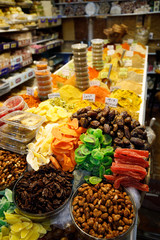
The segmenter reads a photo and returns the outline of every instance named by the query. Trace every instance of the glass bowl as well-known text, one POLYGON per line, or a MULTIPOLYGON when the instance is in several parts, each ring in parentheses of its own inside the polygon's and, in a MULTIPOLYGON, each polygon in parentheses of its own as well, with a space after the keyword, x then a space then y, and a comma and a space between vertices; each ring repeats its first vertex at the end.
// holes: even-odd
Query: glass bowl
MULTIPOLYGON (((92 236, 85 232, 79 227, 75 221, 74 217, 72 213, 73 209, 72 203, 74 199, 77 196, 78 192, 78 188, 73 194, 70 201, 70 213, 72 220, 74 224, 74 225, 79 233, 82 240, 84 239, 91 240, 105 240, 105 238, 99 238, 92 236)), ((129 229, 124 233, 116 237, 110 238, 108 239, 113 240, 129 240, 130 238, 129 239, 129 234, 130 234, 132 230, 135 225, 136 215, 137 212, 136 207, 134 200, 131 195, 127 190, 128 189, 123 188, 127 194, 130 198, 131 201, 133 205, 135 217, 134 216, 133 222, 129 229)), ((79 188, 82 186, 77 187, 79 188)))
POLYGON ((53 211, 48 212, 39 214, 33 213, 28 212, 21 209, 18 205, 16 201, 16 189, 17 185, 19 182, 23 177, 24 176, 21 176, 14 185, 12 195, 13 193, 13 200, 16 207, 22 215, 32 220, 35 220, 39 222, 44 221, 42 220, 50 218, 55 217, 62 211, 63 211, 66 206, 68 202, 71 198, 73 192, 71 191, 70 195, 61 206, 53 211))

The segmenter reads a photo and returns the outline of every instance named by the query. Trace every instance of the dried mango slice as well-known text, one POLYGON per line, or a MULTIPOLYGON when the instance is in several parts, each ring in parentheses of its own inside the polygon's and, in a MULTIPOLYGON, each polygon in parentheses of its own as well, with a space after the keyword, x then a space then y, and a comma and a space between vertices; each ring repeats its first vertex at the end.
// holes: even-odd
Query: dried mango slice
POLYGON ((20 219, 16 216, 14 215, 16 214, 13 214, 5 213, 5 217, 7 222, 10 224, 14 224, 20 222, 20 219))

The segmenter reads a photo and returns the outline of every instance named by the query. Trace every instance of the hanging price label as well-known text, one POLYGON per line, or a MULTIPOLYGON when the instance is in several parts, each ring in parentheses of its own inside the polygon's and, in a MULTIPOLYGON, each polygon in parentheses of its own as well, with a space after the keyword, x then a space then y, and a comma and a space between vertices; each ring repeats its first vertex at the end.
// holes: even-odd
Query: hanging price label
POLYGON ((34 96, 34 89, 30 87, 27 87, 27 95, 34 96))
POLYGON ((128 39, 128 44, 132 44, 133 43, 133 39, 128 39))
POLYGON ((95 102, 95 94, 83 94, 83 100, 87 100, 91 102, 95 102))
POLYGON ((112 45, 107 45, 107 48, 110 50, 114 50, 114 46, 112 45))
POLYGON ((109 55, 107 56, 110 56, 114 54, 115 52, 115 50, 108 50, 107 54, 109 55))
POLYGON ((89 82, 90 86, 100 86, 100 81, 98 80, 93 80, 89 82))
POLYGON ((56 98, 54 97, 60 98, 60 93, 52 93, 48 94, 48 96, 49 99, 56 98))
POLYGON ((133 51, 127 51, 126 54, 126 56, 131 57, 133 57, 133 51))
POLYGON ((132 61, 133 60, 129 59, 125 61, 124 64, 125 67, 131 67, 132 65, 132 61))
POLYGON ((105 100, 105 104, 106 104, 111 107, 117 107, 118 101, 118 99, 114 98, 110 98, 106 97, 105 100))

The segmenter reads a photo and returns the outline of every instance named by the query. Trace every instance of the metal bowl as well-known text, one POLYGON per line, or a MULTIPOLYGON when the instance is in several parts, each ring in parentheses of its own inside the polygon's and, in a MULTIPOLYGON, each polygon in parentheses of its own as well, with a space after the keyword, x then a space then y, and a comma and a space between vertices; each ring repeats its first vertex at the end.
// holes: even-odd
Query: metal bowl
MULTIPOLYGON (((73 209, 72 203, 74 199, 77 195, 78 193, 78 189, 73 193, 70 203, 70 212, 72 220, 74 224, 80 235, 81 239, 81 240, 85 239, 90 240, 106 240, 103 238, 97 238, 93 236, 92 236, 85 232, 79 227, 75 221, 74 217, 72 213, 73 209)), ((129 192, 124 188, 124 189, 127 193, 130 198, 133 205, 135 217, 134 216, 133 222, 129 229, 123 234, 119 235, 118 237, 110 238, 110 240, 129 240, 130 238, 129 236, 132 230, 135 225, 136 219, 136 212, 137 214, 136 206, 134 200, 129 192)), ((80 185, 79 187, 81 187, 80 185)))
POLYGON ((16 207, 22 215, 25 215, 23 216, 30 218, 28 219, 39 221, 39 222, 44 220, 45 219, 53 217, 56 217, 66 206, 71 197, 73 192, 71 190, 71 194, 70 195, 61 206, 53 211, 48 212, 39 214, 28 212, 21 209, 16 201, 16 189, 17 185, 19 182, 23 177, 24 176, 21 176, 14 185, 12 195, 13 193, 13 200, 16 207))

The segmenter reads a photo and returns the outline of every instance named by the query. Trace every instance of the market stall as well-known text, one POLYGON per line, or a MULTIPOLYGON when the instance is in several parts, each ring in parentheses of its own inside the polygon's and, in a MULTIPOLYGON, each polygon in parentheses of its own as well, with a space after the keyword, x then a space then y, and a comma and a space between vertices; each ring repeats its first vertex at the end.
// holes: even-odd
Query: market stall
POLYGON ((42 237, 49 239, 76 239, 136 239, 138 211, 141 203, 140 198, 144 193, 149 191, 148 180, 150 169, 150 144, 148 140, 145 124, 146 76, 148 50, 145 46, 135 43, 130 44, 126 43, 113 45, 104 45, 103 39, 94 39, 90 48, 85 44, 73 44, 73 59, 52 75, 46 62, 37 62, 35 72, 37 87, 20 96, 15 96, 6 100, 1 108, 0 131, 0 155, 2 179, 0 183, 1 192, 0 211, 2 219, 0 223, 1 229, 0 236, 2 240, 6 239, 31 239, 35 240, 42 237))

